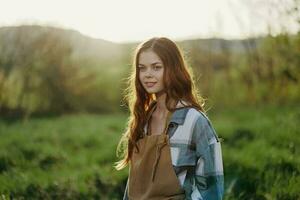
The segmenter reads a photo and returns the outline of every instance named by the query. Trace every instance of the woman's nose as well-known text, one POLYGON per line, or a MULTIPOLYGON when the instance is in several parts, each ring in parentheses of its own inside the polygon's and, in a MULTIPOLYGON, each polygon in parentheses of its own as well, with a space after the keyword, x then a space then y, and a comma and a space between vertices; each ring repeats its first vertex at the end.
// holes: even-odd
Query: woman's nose
POLYGON ((152 73, 151 67, 150 69, 147 69, 145 75, 147 77, 152 77, 153 74, 152 73))

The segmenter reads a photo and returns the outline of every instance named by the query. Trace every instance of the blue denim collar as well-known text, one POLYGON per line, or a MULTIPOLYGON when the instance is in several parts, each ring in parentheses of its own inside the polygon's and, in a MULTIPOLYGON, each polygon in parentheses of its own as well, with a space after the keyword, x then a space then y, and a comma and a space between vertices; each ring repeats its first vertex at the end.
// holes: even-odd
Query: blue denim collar
POLYGON ((171 122, 178 124, 178 125, 182 125, 184 123, 188 109, 191 107, 180 107, 182 108, 177 108, 173 113, 170 120, 170 123, 173 123, 171 122))
MULTIPOLYGON (((190 106, 189 106, 186 106, 182 107, 176 108, 174 112, 172 113, 171 118, 169 122, 170 123, 176 123, 178 125, 182 125, 184 123, 186 115, 190 107, 191 108, 190 106)), ((150 109, 152 109, 155 105, 157 102, 154 100, 150 105, 150 109)), ((148 115, 147 122, 149 119, 150 115, 148 115)), ((179 105, 179 104, 180 103, 176 104, 179 105)))

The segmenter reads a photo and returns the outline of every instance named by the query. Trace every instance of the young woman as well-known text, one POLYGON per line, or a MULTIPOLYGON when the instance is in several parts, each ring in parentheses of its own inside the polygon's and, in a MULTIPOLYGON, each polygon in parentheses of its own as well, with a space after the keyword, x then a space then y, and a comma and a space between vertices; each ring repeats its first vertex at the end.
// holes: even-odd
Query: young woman
POLYGON ((214 129, 203 108, 203 99, 199 96, 192 79, 192 73, 186 65, 181 52, 177 45, 168 38, 161 37, 151 39, 140 44, 136 50, 127 98, 131 113, 126 131, 123 135, 117 148, 117 154, 123 151, 123 159, 117 162, 115 167, 119 170, 129 165, 129 174, 123 200, 181 200, 185 199, 200 200, 218 200, 223 198, 223 167, 220 142, 214 129))

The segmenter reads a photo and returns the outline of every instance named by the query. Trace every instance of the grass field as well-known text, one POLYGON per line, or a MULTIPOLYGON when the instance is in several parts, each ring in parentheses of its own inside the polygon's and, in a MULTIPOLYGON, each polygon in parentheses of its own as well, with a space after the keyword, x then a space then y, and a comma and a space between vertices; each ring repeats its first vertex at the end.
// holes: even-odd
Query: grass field
MULTIPOLYGON (((115 150, 119 139, 126 123, 126 115, 122 114, 100 115, 82 114, 57 117, 47 117, 33 118, 25 122, 11 119, 0 119, 0 199, 8 199, 14 197, 14 199, 122 199, 128 168, 121 171, 114 170, 112 164, 116 161, 115 150)), ((300 158, 299 154, 300 136, 300 107, 292 106, 277 107, 271 106, 261 106, 259 107, 252 107, 216 110, 210 110, 208 114, 218 134, 223 140, 223 157, 225 177, 226 200, 237 199, 300 199, 300 158)))

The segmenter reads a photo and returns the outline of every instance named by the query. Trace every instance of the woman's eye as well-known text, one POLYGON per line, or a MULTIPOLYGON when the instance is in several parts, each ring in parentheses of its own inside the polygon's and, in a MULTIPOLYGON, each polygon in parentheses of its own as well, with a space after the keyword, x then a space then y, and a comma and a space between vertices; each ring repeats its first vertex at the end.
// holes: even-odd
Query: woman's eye
POLYGON ((162 66, 155 66, 154 69, 157 70, 158 70, 162 68, 162 66))
POLYGON ((146 68, 144 66, 142 66, 138 68, 140 69, 138 70, 144 71, 146 68))

